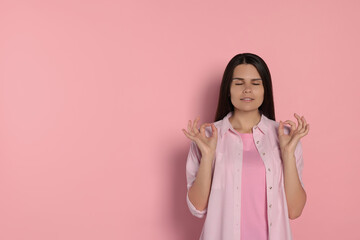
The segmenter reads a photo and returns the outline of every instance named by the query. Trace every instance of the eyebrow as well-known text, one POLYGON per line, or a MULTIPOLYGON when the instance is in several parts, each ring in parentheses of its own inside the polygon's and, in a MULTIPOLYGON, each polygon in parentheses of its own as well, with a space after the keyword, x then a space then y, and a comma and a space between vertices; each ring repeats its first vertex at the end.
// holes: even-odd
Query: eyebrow
MULTIPOLYGON (((236 77, 237 78, 232 78, 232 80, 246 80, 244 78, 240 78, 236 77)), ((254 78, 256 79, 251 79, 251 81, 262 80, 261 78, 254 78)))

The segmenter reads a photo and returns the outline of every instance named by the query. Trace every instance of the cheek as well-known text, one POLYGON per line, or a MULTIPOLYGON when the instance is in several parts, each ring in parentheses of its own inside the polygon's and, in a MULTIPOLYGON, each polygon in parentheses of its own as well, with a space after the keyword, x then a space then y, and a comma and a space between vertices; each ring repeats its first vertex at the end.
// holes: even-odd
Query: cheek
POLYGON ((240 92, 241 94, 241 90, 239 89, 230 89, 230 93, 232 97, 233 96, 234 97, 235 95, 235 97, 239 95, 240 92))
POLYGON ((264 89, 263 88, 261 89, 257 89, 256 94, 258 96, 263 98, 264 96, 264 89))

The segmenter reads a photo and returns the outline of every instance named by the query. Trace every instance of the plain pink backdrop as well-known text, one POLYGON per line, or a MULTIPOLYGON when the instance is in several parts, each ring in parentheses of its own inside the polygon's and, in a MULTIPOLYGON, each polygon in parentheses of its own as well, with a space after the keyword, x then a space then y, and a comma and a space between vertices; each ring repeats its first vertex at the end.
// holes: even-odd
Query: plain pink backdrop
POLYGON ((303 178, 307 193, 307 203, 301 217, 291 221, 294 239, 360 239, 359 222, 360 209, 359 178, 359 87, 360 1, 186 1, 69 1, 25 1, 1 0, 0 5, 0 226, 0 240, 154 239, 191 240, 199 237, 203 221, 191 215, 186 204, 185 164, 190 142, 181 131, 190 119, 200 116, 200 124, 214 121, 221 78, 227 63, 235 55, 242 52, 251 52, 259 55, 266 61, 272 74, 277 121, 289 119, 295 121, 294 112, 304 116, 310 125, 310 133, 302 139, 304 155, 304 167, 303 178))

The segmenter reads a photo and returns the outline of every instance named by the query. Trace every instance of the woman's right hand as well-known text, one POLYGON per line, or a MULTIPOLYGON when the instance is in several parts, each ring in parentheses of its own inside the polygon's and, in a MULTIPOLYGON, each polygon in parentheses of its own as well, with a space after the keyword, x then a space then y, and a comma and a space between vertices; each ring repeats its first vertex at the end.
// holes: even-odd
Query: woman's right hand
POLYGON ((194 141, 197 145, 201 152, 202 156, 214 156, 216 151, 217 140, 218 134, 217 129, 213 123, 206 123, 202 124, 199 131, 197 127, 197 124, 199 120, 199 117, 197 117, 192 125, 191 120, 189 120, 188 125, 188 131, 184 130, 186 129, 181 129, 184 133, 189 139, 194 141), (211 126, 212 130, 212 136, 208 137, 205 134, 205 127, 207 126, 211 126))

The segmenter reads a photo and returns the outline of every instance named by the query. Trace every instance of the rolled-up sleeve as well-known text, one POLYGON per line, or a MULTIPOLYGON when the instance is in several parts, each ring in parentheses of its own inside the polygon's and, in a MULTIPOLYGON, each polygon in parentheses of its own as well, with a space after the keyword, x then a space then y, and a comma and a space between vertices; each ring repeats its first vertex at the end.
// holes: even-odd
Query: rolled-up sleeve
POLYGON ((187 188, 186 201, 190 211, 193 215, 199 218, 203 218, 205 215, 207 211, 207 209, 205 209, 201 211, 195 208, 195 207, 190 200, 188 195, 190 187, 192 186, 194 181, 195 181, 197 173, 199 168, 201 157, 201 153, 198 148, 195 142, 193 140, 190 145, 190 149, 188 155, 186 163, 186 170, 187 188))
POLYGON ((305 189, 304 184, 302 178, 302 174, 304 166, 303 155, 302 149, 302 145, 300 141, 299 141, 296 147, 295 151, 296 165, 298 173, 299 179, 303 188, 305 189))

